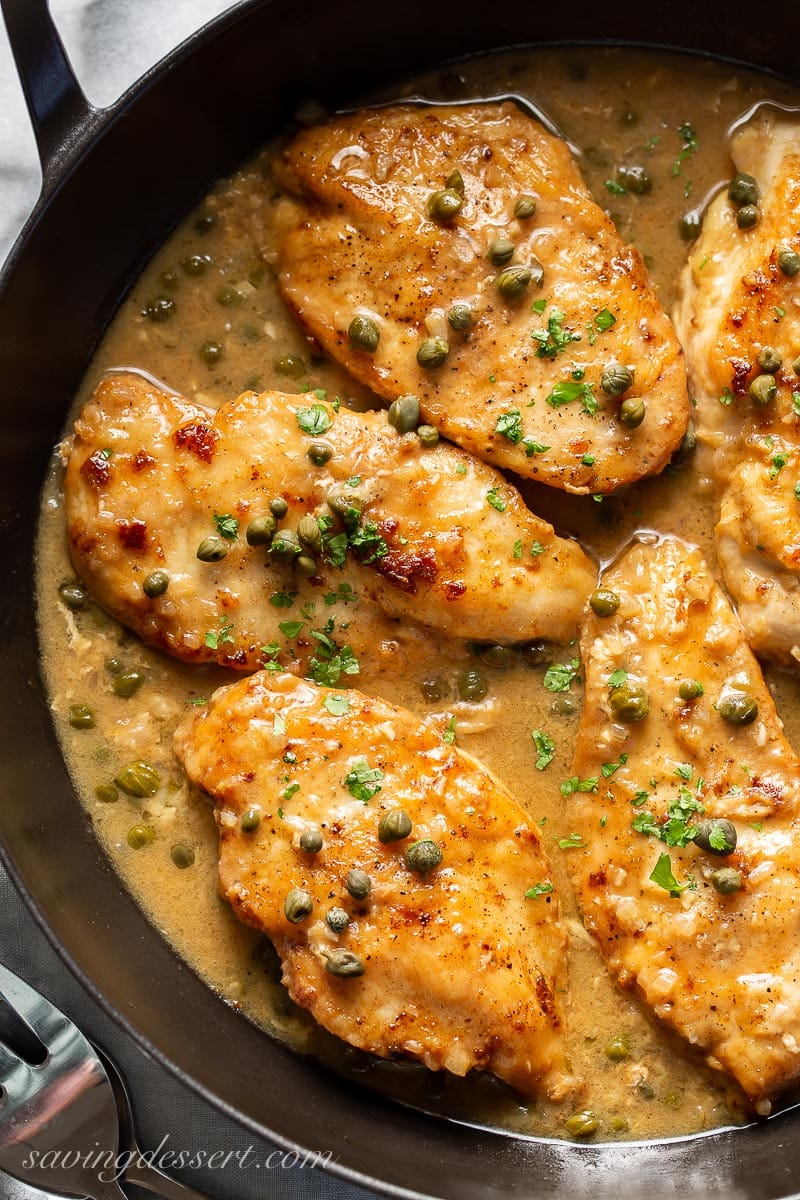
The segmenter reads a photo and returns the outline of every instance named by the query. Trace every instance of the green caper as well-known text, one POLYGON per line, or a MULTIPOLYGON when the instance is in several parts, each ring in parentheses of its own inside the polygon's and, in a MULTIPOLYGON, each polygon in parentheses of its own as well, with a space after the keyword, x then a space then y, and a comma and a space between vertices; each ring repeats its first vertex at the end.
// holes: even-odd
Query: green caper
POLYGON ((508 238, 501 237, 493 241, 490 245, 487 252, 487 256, 492 265, 497 266, 504 266, 510 262, 513 257, 515 249, 514 243, 508 238))
POLYGON ((435 702, 449 697, 451 693, 450 683, 442 676, 429 676, 422 679, 420 683, 420 690, 425 700, 429 702, 435 702))
POLYGON ((516 201, 513 212, 514 217, 518 220, 529 220, 535 215, 537 207, 536 199, 530 195, 522 195, 516 201))
POLYGON ((369 895, 372 886, 372 882, 368 874, 362 870, 357 868, 349 871, 346 880, 346 889, 351 896, 357 900, 364 900, 369 895))
POLYGON ((225 540, 216 536, 210 536, 201 542, 196 552, 196 557, 201 561, 210 563, 220 561, 226 557, 228 552, 228 546, 225 540))
POLYGON ((767 345, 763 347, 758 356, 758 364, 762 371, 773 375, 781 368, 783 360, 779 351, 773 346, 767 345))
POLYGON ((455 190, 459 195, 464 196, 465 188, 463 177, 459 169, 455 167, 445 180, 445 190, 455 190))
POLYGON ((399 397, 390 405, 387 416, 388 422, 401 434, 414 431, 420 422, 420 407, 418 398, 413 395, 405 395, 399 397))
POLYGON ((730 895, 739 891, 742 886, 742 878, 740 872, 733 868, 726 867, 714 870, 710 876, 710 881, 715 890, 722 895, 730 895))
POLYGON ((328 463, 334 455, 333 447, 327 442, 320 440, 314 440, 310 444, 307 450, 307 456, 315 466, 321 467, 328 463))
POLYGON ((262 816, 261 810, 256 806, 250 806, 245 810, 240 819, 240 826, 243 832, 250 833, 255 832, 259 827, 261 822, 262 816))
POLYGON ((476 667, 461 668, 457 675, 457 687, 461 700, 469 702, 478 702, 486 696, 488 687, 485 677, 476 667))
POLYGON ((114 676, 112 684, 112 689, 115 695, 121 698, 131 698, 144 682, 144 674, 136 669, 128 669, 120 672, 114 676))
POLYGON ((628 679, 618 687, 612 690, 609 699, 609 704, 613 714, 616 719, 626 724, 635 724, 645 719, 649 712, 649 701, 646 693, 641 685, 628 679))
POLYGON ((449 354, 449 344, 440 337, 427 337, 420 343, 416 357, 418 365, 427 369, 438 368, 444 364, 449 354))
POLYGON ((186 273, 195 276, 203 274, 212 263, 213 259, 209 255, 197 254, 193 254, 182 260, 181 261, 181 266, 186 273))
POLYGON ((149 598, 156 598, 161 596, 167 591, 169 584, 169 576, 165 571, 157 570, 148 574, 143 581, 142 585, 142 589, 145 595, 149 598))
POLYGON ((630 369, 613 360, 604 367, 601 375, 600 386, 604 393, 611 398, 619 398, 633 385, 633 375, 630 369))
POLYGON ((589 600, 590 606, 595 614, 600 617, 608 617, 615 614, 619 608, 620 598, 616 592, 605 588, 599 588, 592 593, 589 600))
POLYGON ((593 1111, 586 1109, 573 1114, 564 1122, 564 1127, 568 1135, 573 1138, 579 1138, 588 1137, 596 1133, 599 1128, 599 1119, 593 1111))
POLYGON ((176 305, 174 300, 168 297, 160 296, 149 301, 143 310, 142 315, 151 321, 158 324, 164 323, 171 318, 176 310, 176 305))
POLYGON ((464 332, 471 327, 473 319, 471 307, 467 303, 457 302, 452 305, 448 311, 447 317, 448 323, 453 330, 457 332, 464 332))
POLYGON ((95 792, 96 799, 101 803, 114 803, 118 801, 119 795, 117 788, 112 784, 101 784, 96 787, 95 792))
POLYGON ((753 176, 746 173, 737 173, 731 181, 728 188, 728 196, 736 206, 753 206, 757 204, 760 194, 757 182, 753 176))
POLYGON ((124 792, 128 795, 137 798, 147 798, 155 795, 160 786, 160 775, 148 762, 137 760, 119 769, 114 778, 114 783, 124 792))
POLYGON ((418 425, 416 432, 419 440, 423 447, 428 448, 433 448, 438 444, 440 437, 438 430, 434 426, 428 425, 418 425))
POLYGON ((533 271, 530 266, 520 265, 506 267, 495 277, 495 285, 500 295, 505 299, 515 301, 523 297, 534 278, 533 271))
POLYGON ((788 277, 796 277, 800 271, 800 254, 788 247, 783 247, 778 251, 776 261, 781 272, 788 277))
POLYGON ((87 706, 82 704, 74 704, 70 706, 68 714, 68 720, 71 727, 78 730, 91 729, 95 727, 96 721, 93 710, 87 706))
POLYGON ((395 809, 383 814, 380 820, 378 828, 378 837, 380 842, 384 844, 405 839, 410 835, 412 828, 412 822, 407 813, 401 809, 395 809))
POLYGON ((736 828, 730 820, 722 818, 700 820, 696 822, 697 832, 694 841, 701 848, 710 853, 721 856, 728 856, 736 849, 737 841, 737 835, 736 828))
POLYGON ((704 688, 701 682, 695 679, 683 679, 679 685, 678 692, 680 698, 685 701, 692 701, 701 697, 704 693, 704 688))
POLYGON ((349 490, 342 487, 332 488, 326 497, 326 502, 329 508, 347 524, 355 521, 360 514, 362 506, 361 498, 354 494, 349 490))
POLYGON ((554 649, 552 644, 542 639, 533 639, 519 644, 518 648, 526 662, 533 667, 544 667, 550 665, 553 660, 554 649))
POLYGON ((574 716, 577 711, 577 704, 573 697, 564 694, 555 696, 551 704, 550 709, 554 715, 568 717, 574 716))
POLYGON ((275 497, 270 501, 269 506, 271 513, 279 520, 285 517, 288 511, 288 502, 282 497, 275 497))
POLYGON ((481 648, 480 653, 480 657, 482 662, 492 668, 497 669, 505 669, 511 667, 516 660, 516 656, 515 652, 511 647, 502 645, 490 645, 481 648))
POLYGON ((365 966, 362 960, 353 951, 342 948, 335 948, 325 953, 325 971, 338 978, 353 978, 362 976, 365 972, 365 966))
POLYGON ((323 844, 323 836, 319 829, 314 828, 304 831, 301 835, 299 841, 300 848, 306 853, 311 854, 317 854, 322 850, 323 844))
POLYGON ((311 914, 313 910, 313 900, 310 894, 303 889, 295 887, 290 890, 285 899, 284 908, 285 917, 290 923, 299 924, 306 920, 311 914))
POLYGON ((179 869, 183 870, 192 866, 195 861, 195 854, 192 848, 183 843, 178 843, 171 847, 170 853, 173 864, 179 869))
POLYGON ((201 359, 207 366, 212 366, 218 363, 222 358, 224 353, 223 346, 215 340, 209 339, 204 342, 199 350, 199 355, 201 359))
POLYGON ((639 195, 644 195, 650 193, 653 185, 652 178, 648 170, 643 165, 623 165, 618 167, 616 172, 619 183, 632 193, 639 195))
POLYGON ((271 514, 256 517, 248 523, 245 533, 246 540, 249 546, 269 545, 277 529, 277 519, 271 514))
POLYGON ((216 297, 217 303, 224 307, 236 306, 242 302, 243 296, 241 292, 230 286, 225 286, 218 290, 216 297))
POLYGON ((279 529, 276 533, 269 548, 269 552, 273 557, 282 561, 291 561, 301 553, 301 548, 297 536, 293 531, 286 529, 279 529))
POLYGON ((423 839, 414 843, 407 848, 405 855, 406 862, 409 869, 418 873, 425 878, 430 871, 438 867, 443 859, 443 852, 436 842, 430 839, 423 839))
POLYGON ((759 405, 765 405, 774 400, 777 394, 777 384, 775 378, 772 374, 767 373, 757 376, 751 383, 749 389, 749 393, 752 400, 759 405))
POLYGON ((644 400, 640 397, 631 397, 624 400, 621 405, 619 411, 619 418, 622 423, 630 428, 637 428, 644 420, 646 413, 646 406, 644 400))
POLYGON ((295 379, 301 379, 309 372, 305 362, 301 357, 292 355, 284 355, 275 359, 273 363, 273 369, 278 375, 295 379))
POLYGON ((310 514, 306 514, 301 519, 296 530, 299 541, 306 548, 313 552, 319 552, 322 547, 322 537, 317 518, 310 514))
POLYGON ((446 188, 432 193, 427 202, 426 210, 429 217, 433 220, 440 222, 450 222, 457 216, 463 205, 464 200, 463 195, 453 188, 446 188))
POLYGON ((376 352, 380 339, 380 330, 376 322, 369 317, 362 315, 356 315, 352 320, 348 328, 348 335, 351 347, 370 354, 376 352))
POLYGON ((72 611, 78 611, 86 608, 88 600, 88 595, 86 589, 79 583, 65 581, 61 583, 58 589, 60 598, 65 605, 72 611))
POLYGON ((744 726, 753 723, 758 715, 758 705, 755 699, 746 693, 739 691, 732 691, 722 698, 717 705, 717 711, 724 721, 735 726, 744 726))
POLYGON ((305 554, 300 554, 295 559, 293 565, 296 573, 305 578, 311 578, 315 576, 318 570, 317 563, 313 556, 305 554))
POLYGON ((754 227, 757 223, 759 218, 759 209, 754 205, 747 205, 737 210, 736 219, 737 226, 741 229, 746 229, 754 227))
POLYGON ((150 844, 155 840, 155 830, 152 825, 136 824, 129 829, 127 836, 127 842, 130 847, 135 850, 141 849, 150 844))
POLYGON ((332 932, 339 934, 348 926, 350 918, 347 912, 342 907, 335 906, 330 909, 326 915, 325 920, 332 932))
POLYGON ((614 1036, 608 1043, 605 1048, 605 1055, 610 1061, 619 1062, 626 1060, 630 1055, 631 1050, 630 1037, 625 1033, 614 1036))
POLYGON ((678 223, 678 231, 681 239, 688 242, 696 240, 699 235, 702 225, 702 217, 697 211, 689 211, 681 217, 678 223))

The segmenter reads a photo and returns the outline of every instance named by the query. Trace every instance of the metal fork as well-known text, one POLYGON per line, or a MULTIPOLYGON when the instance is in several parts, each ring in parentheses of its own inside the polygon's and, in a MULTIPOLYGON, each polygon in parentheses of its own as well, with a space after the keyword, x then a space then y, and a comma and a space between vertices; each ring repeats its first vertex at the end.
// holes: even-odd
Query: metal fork
POLYGON ((138 1160, 128 1098, 120 1077, 108 1059, 108 1070, 98 1053, 73 1022, 36 991, 0 964, 0 996, 22 1022, 23 1039, 16 1039, 20 1048, 38 1039, 47 1055, 41 1063, 28 1061, 8 1046, 10 1022, 0 1011, 0 1171, 45 1191, 100 1200, 127 1200, 118 1179, 128 1180, 171 1200, 208 1200, 200 1193, 138 1160), (126 1154, 120 1159, 120 1124, 125 1130, 126 1154), (130 1162, 123 1172, 116 1169, 130 1157, 130 1162), (112 1084, 111 1071, 117 1076, 112 1084))

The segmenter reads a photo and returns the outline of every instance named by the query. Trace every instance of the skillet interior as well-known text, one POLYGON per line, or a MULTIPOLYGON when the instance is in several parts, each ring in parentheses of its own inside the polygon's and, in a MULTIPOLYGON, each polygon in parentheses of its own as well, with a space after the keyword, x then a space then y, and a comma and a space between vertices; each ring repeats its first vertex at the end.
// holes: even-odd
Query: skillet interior
POLYGON ((682 2, 657 11, 628 3, 535 10, 523 0, 510 0, 487 21, 485 6, 466 0, 458 8, 410 0, 396 23, 363 0, 311 1, 302 8, 274 0, 239 7, 155 70, 101 121, 93 141, 82 139, 63 149, 58 173, 7 268, 0 291, 0 353, 4 431, 0 443, 0 506, 7 574, 0 600, 0 684, 5 695, 0 750, 4 802, 0 814, 5 856, 21 889, 73 970, 142 1043, 202 1093, 258 1132, 313 1149, 332 1149, 350 1178, 404 1195, 455 1197, 582 1195, 653 1198, 676 1194, 761 1198, 786 1196, 800 1189, 800 1157, 789 1146, 797 1122, 788 1114, 747 1130, 658 1144, 585 1147, 515 1138, 433 1121, 363 1093, 283 1050, 216 998, 156 933, 121 886, 74 795, 53 733, 38 665, 31 555, 41 482, 67 407, 103 328, 136 272, 178 217, 205 191, 212 178, 230 169, 290 118, 295 101, 310 93, 334 106, 354 93, 464 53, 534 41, 622 39, 697 48, 797 74, 788 2, 757 24, 742 0, 726 4, 724 18, 682 2))

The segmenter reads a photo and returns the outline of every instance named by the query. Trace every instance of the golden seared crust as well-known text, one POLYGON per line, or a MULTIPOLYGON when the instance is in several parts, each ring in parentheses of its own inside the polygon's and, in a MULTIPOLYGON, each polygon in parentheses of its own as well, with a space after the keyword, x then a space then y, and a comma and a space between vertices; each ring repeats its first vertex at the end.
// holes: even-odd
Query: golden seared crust
POLYGON ((176 749, 191 780, 214 797, 221 842, 220 887, 241 920, 268 933, 280 954, 289 991, 323 1026, 353 1045, 383 1057, 406 1056, 462 1076, 473 1067, 489 1070, 523 1091, 562 1095, 567 1085, 562 1046, 565 945, 555 893, 527 900, 524 892, 551 877, 536 833, 523 809, 477 762, 445 743, 434 727, 404 710, 349 690, 343 713, 340 694, 282 675, 260 673, 216 692, 207 710, 189 719, 176 734, 176 749), (406 865, 405 849, 421 839, 431 839, 442 852, 441 864, 423 876, 406 865), (381 814, 401 807, 414 824, 409 838, 384 844, 377 838, 381 814), (328 956, 336 949, 354 952, 366 968, 361 978, 338 978, 326 971, 328 956), (309 893, 313 912, 298 925, 287 921, 283 903, 293 887, 309 893), (367 900, 353 900, 344 883, 352 869, 366 871, 373 884, 367 900), (358 768, 373 772, 367 793, 353 795, 346 779, 358 768), (345 909, 351 920, 344 932, 334 934, 324 918, 333 906, 345 909), (324 847, 315 855, 302 851, 299 838, 308 830, 320 830, 324 847), (254 832, 242 832, 241 815, 256 806, 262 819, 254 832))
POLYGON ((653 294, 639 253, 623 244, 608 216, 593 202, 566 145, 509 103, 447 108, 393 107, 338 117, 320 127, 302 131, 287 148, 276 170, 288 196, 276 208, 279 282, 285 299, 309 332, 359 379, 388 401, 406 392, 419 396, 425 418, 453 440, 486 461, 574 493, 606 493, 661 470, 682 439, 689 416, 683 357, 672 327, 653 294), (514 265, 540 260, 545 280, 514 304, 500 297, 486 249, 501 235, 515 242, 514 265), (602 368, 615 359, 636 371, 628 396, 645 398, 648 413, 638 429, 625 428, 617 416, 619 402, 606 399, 599 386, 602 368), (458 166, 466 189, 463 209, 445 225, 427 217, 427 200, 458 166), (380 327, 380 342, 374 355, 350 347, 347 329, 355 313, 371 314, 380 327), (450 354, 444 366, 426 371, 415 360, 420 341, 433 331, 449 340, 450 354), (454 301, 470 303, 476 320, 468 334, 453 333, 445 316, 454 301), (574 370, 591 391, 557 407, 545 402, 558 383, 575 385, 574 370), (566 337, 560 350, 549 358, 534 333, 545 333, 552 318, 566 337), (512 441, 497 430, 498 418, 510 412, 520 415, 521 437, 512 441), (533 219, 516 221, 512 212, 520 195, 533 195, 538 209, 533 219))
POLYGON ((668 538, 657 545, 634 545, 607 575, 603 584, 621 597, 617 615, 605 619, 588 614, 581 635, 587 694, 574 765, 575 774, 596 790, 571 794, 569 824, 587 845, 571 852, 570 863, 584 923, 597 937, 610 970, 623 987, 635 989, 654 1013, 738 1081, 751 1101, 764 1101, 800 1079, 800 947, 797 897, 800 880, 800 765, 785 737, 771 697, 737 619, 698 551, 668 538), (727 818, 735 824, 738 842, 732 855, 713 855, 691 841, 680 847, 681 824, 662 828, 670 816, 688 826, 700 819, 727 818), (649 696, 649 715, 637 724, 616 724, 610 703, 614 671, 625 671, 649 696), (740 690, 757 701, 757 719, 743 727, 725 723, 717 708, 721 698, 740 690), (677 897, 649 877, 664 853, 678 885, 691 884, 677 897), (724 896, 714 889, 710 874, 722 867, 740 872, 741 890, 724 896), (679 698, 680 682, 688 679, 701 681, 704 695, 690 702, 679 698), (664 837, 634 830, 632 821, 648 826, 650 814, 664 837))
MULTIPOLYGON (((271 606, 270 594, 297 591, 298 577, 289 566, 272 561, 264 546, 250 547, 243 534, 250 520, 269 513, 269 501, 277 495, 289 501, 289 513, 280 525, 293 530, 308 512, 332 521, 328 534, 339 539, 318 561, 318 574, 310 579, 311 600, 350 584, 355 595, 389 616, 406 618, 452 636, 512 642, 540 636, 563 642, 572 637, 597 571, 577 544, 557 537, 550 525, 527 510, 516 490, 495 471, 448 444, 425 449, 414 434, 399 435, 381 412, 358 414, 317 403, 315 412, 333 455, 324 467, 313 466, 306 454, 313 439, 299 427, 298 411, 312 407, 314 397, 245 393, 213 414, 159 388, 138 375, 121 373, 106 377, 77 420, 65 478, 68 533, 75 567, 104 607, 148 642, 188 661, 215 661, 230 668, 253 669, 263 662, 262 646, 284 639, 278 626, 297 613, 271 606), (332 563, 344 534, 325 500, 335 486, 363 510, 359 526, 373 539, 347 551, 343 569, 332 563), (202 540, 217 534, 213 515, 232 515, 240 524, 222 562, 200 562, 195 555, 202 540), (146 575, 160 568, 169 574, 168 590, 151 600, 141 590, 146 575), (210 642, 205 633, 224 629, 210 642)), ((387 621, 366 624, 362 613, 355 623, 367 649, 386 635, 387 621)))
POLYGON ((796 666, 800 650, 800 505, 794 488, 800 480, 800 413, 794 399, 800 380, 791 367, 800 352, 800 276, 786 276, 777 263, 781 249, 800 250, 800 123, 780 110, 765 107, 733 137, 732 152, 737 169, 756 177, 761 192, 759 221, 751 230, 737 228, 735 207, 724 192, 710 206, 699 238, 683 274, 681 296, 675 310, 676 326, 684 346, 697 408, 697 432, 705 462, 717 485, 721 511, 717 534, 719 561, 754 651, 780 664, 796 666), (778 396, 769 404, 757 406, 747 393, 751 382, 761 371, 757 359, 765 346, 777 349, 783 364, 775 373, 778 396))

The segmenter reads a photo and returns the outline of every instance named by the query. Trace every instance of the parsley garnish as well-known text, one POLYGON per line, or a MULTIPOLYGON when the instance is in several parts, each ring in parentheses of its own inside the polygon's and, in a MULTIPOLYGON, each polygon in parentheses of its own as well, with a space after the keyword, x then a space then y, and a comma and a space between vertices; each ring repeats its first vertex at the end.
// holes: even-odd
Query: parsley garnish
POLYGON ((609 778, 627 762, 627 754, 621 753, 618 762, 609 762, 601 764, 601 772, 604 778, 609 778))
POLYGON ((606 307, 595 316, 594 321, 595 326, 598 332, 604 332, 613 326, 616 322, 616 317, 606 307))
POLYGON ((281 793, 281 800, 289 801, 299 789, 300 785, 296 783, 288 785, 281 793))
POLYGON ((595 793, 598 789, 598 777, 592 777, 582 780, 578 776, 574 776, 569 779, 561 782, 560 787, 561 794, 566 797, 575 793, 595 793))
POLYGON ((620 668, 613 671, 608 678, 608 685, 610 689, 617 689, 623 685, 628 677, 628 672, 621 668, 620 668))
POLYGON ((507 503, 500 493, 499 488, 495 486, 487 492, 486 499, 490 506, 499 512, 504 512, 507 507, 507 503))
POLYGON ((552 738, 541 730, 535 730, 530 733, 538 755, 535 765, 537 770, 542 771, 551 763, 555 755, 555 744, 552 738))
POLYGON ((545 548, 538 540, 534 540, 530 548, 530 553, 533 557, 537 557, 545 552, 545 548))
POLYGON ((326 606, 331 606, 340 601, 346 605, 351 602, 357 602, 357 596, 350 584, 343 582, 338 585, 337 591, 326 593, 323 598, 326 606))
POLYGON ((800 416, 800 391, 794 391, 792 394, 792 401, 793 411, 794 415, 800 416))
POLYGON ((543 686, 548 690, 555 693, 567 691, 575 678, 581 661, 577 658, 573 658, 568 664, 551 664, 547 667, 543 679, 543 686))
POLYGON ((562 326, 565 319, 565 313, 557 308, 553 308, 548 319, 546 330, 534 330, 530 336, 539 343, 536 353, 539 358, 554 358, 573 342, 581 340, 581 334, 563 329, 562 326))
POLYGON ((316 404, 310 407, 298 408, 296 415, 299 427, 302 431, 310 436, 317 436, 326 432, 331 426, 332 420, 326 408, 321 404, 316 404))
POLYGON ((696 886, 690 874, 686 883, 682 884, 678 882, 673 873, 671 859, 668 853, 661 853, 649 879, 660 887, 669 892, 670 896, 677 898, 688 888, 693 890, 696 886))
POLYGON ((286 621, 279 624, 279 628, 282 634, 289 640, 296 638, 304 626, 304 621, 286 621))
POLYGON ((626 194, 627 188, 615 180, 611 179, 604 180, 604 185, 612 195, 619 196, 626 194))
POLYGON ((352 796, 366 804, 373 797, 381 791, 380 781, 384 779, 384 772, 379 768, 370 768, 366 758, 361 758, 356 760, 345 778, 344 783, 352 796))
POLYGON ((693 772, 692 764, 686 763, 676 765, 674 773, 675 775, 687 782, 691 780, 693 772))
POLYGON ((539 454, 544 453, 550 449, 550 446, 543 444, 528 436, 523 439, 522 444, 524 445, 527 457, 531 457, 535 454, 539 454))
POLYGON ((523 434, 523 430, 521 416, 519 409, 511 409, 499 416, 496 423, 496 432, 502 435, 513 444, 517 444, 521 441, 523 434))
POLYGON ((552 407, 557 408, 580 399, 584 411, 593 416, 597 412, 598 403, 589 384, 564 380, 557 383, 550 394, 545 397, 545 402, 552 407))
POLYGON ((780 453, 773 456, 772 460, 772 464, 768 473, 769 479, 774 479, 787 464, 789 460, 789 455, 787 454, 780 453))
POLYGON ((239 520, 228 514, 220 514, 214 513, 213 520, 218 532, 220 536, 228 540, 234 541, 238 538, 239 520))
POLYGON ((333 716, 342 716, 348 713, 350 709, 350 705, 349 698, 344 695, 329 695, 324 698, 323 703, 323 707, 333 716))
POLYGON ((379 534, 377 525, 372 520, 366 520, 355 529, 348 537, 349 547, 355 551, 358 561, 363 564, 368 564, 389 554, 388 547, 383 537, 379 534))
POLYGON ((450 720, 442 736, 442 740, 447 744, 455 744, 456 738, 456 720, 455 716, 451 716, 450 720))
POLYGON ((725 388, 722 394, 718 397, 719 403, 725 406, 730 406, 734 399, 734 395, 730 388, 725 388))
POLYGON ((535 300, 532 304, 532 311, 541 314, 544 312, 547 306, 547 299, 542 298, 535 300))
POLYGON ((551 881, 547 880, 533 885, 525 894, 525 898, 537 899, 543 895, 553 893, 554 887, 551 881))
POLYGON ((576 833, 572 833, 566 838, 556 839, 559 849, 564 850, 568 850, 576 848, 583 848, 587 845, 582 836, 576 833))
POLYGON ((339 648, 329 635, 333 625, 332 619, 326 625, 324 630, 311 630, 310 635, 317 643, 317 654, 310 659, 309 666, 310 677, 318 684, 331 687, 336 687, 342 674, 354 675, 359 673, 359 662, 350 644, 339 648))
POLYGON ((513 553, 512 555, 514 559, 522 559, 522 540, 516 540, 513 547, 513 553))
POLYGON ((689 122, 684 122, 679 127, 678 132, 682 139, 682 146, 681 150, 673 162, 671 172, 672 176, 678 176, 681 172, 683 162, 697 150, 698 144, 697 134, 689 122))
POLYGON ((276 608, 288 608, 292 606, 296 593, 289 595, 279 592, 273 592, 269 598, 269 603, 276 608))
POLYGON ((235 639, 232 633, 233 627, 233 623, 224 616, 218 617, 218 629, 214 630, 207 630, 205 634, 205 646, 215 651, 223 645, 235 643, 235 639))

